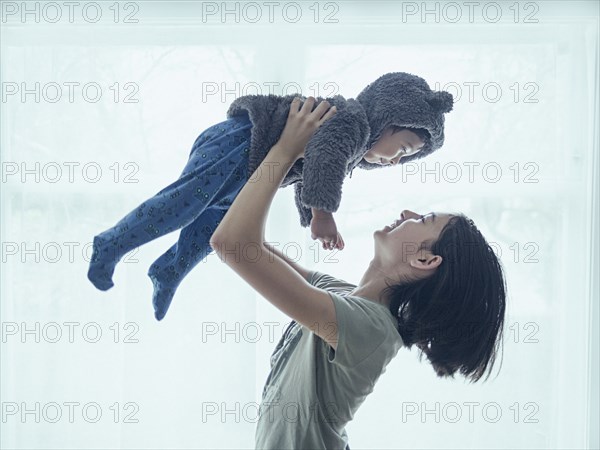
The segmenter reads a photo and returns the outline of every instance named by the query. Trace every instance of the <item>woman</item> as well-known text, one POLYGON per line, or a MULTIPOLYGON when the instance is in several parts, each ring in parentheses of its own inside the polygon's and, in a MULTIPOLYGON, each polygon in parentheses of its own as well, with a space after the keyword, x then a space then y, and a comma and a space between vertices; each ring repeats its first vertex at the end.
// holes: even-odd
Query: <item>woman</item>
POLYGON ((502 335, 505 309, 505 287, 501 266, 491 248, 471 221, 461 214, 431 213, 423 216, 405 210, 394 223, 374 232, 375 255, 358 286, 322 273, 304 269, 267 244, 264 237, 265 220, 273 198, 287 171, 303 154, 304 147, 317 128, 336 113, 324 101, 311 112, 316 99, 309 97, 300 109, 297 98, 292 104, 286 125, 279 140, 238 195, 211 238, 211 246, 221 259, 277 308, 293 319, 271 356, 271 371, 265 384, 256 432, 255 448, 266 449, 349 449, 345 427, 400 347, 416 345, 428 358, 439 376, 453 376, 457 371, 475 382, 492 367, 502 335))

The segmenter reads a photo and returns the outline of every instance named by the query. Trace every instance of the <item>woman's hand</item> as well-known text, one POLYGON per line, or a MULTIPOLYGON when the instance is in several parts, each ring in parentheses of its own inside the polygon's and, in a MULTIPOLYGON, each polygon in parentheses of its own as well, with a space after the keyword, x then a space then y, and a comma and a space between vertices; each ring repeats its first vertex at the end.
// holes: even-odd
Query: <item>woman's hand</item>
POLYGON ((291 104, 286 124, 277 144, 282 149, 296 160, 303 157, 305 147, 310 139, 319 127, 336 113, 336 108, 331 106, 326 100, 322 101, 313 111, 311 111, 316 100, 312 96, 307 98, 301 108, 299 108, 300 100, 298 97, 294 98, 291 104))

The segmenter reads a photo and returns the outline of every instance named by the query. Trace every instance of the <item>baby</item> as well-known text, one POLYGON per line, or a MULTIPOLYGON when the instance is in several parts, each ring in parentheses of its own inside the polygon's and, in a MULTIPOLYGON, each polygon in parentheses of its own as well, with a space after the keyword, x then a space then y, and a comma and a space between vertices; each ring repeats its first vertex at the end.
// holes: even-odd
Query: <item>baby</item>
MULTIPOLYGON (((109 290, 113 285, 112 278, 116 265, 127 252, 165 234, 181 228, 178 241, 150 266, 148 274, 154 285, 153 302, 156 320, 163 320, 177 288, 185 276, 212 251, 208 240, 245 183, 255 177, 269 175, 255 172, 269 150, 278 140, 287 120, 290 104, 295 96, 249 95, 236 99, 227 110, 227 120, 209 127, 198 136, 192 147, 186 166, 178 179, 141 204, 112 227, 94 237, 88 278, 99 290, 109 290)), ((444 114, 452 110, 453 100, 451 93, 431 90, 425 80, 412 74, 396 72, 383 75, 363 89, 356 99, 346 99, 340 95, 325 99, 337 112, 317 130, 305 148, 305 155, 290 168, 280 187, 295 185, 295 201, 302 227, 311 227, 311 238, 320 240, 325 248, 343 249, 344 243, 332 215, 339 207, 344 179, 356 167, 368 170, 395 165, 426 156, 442 146, 444 139, 444 114)), ((317 97, 313 109, 324 99, 317 97)))

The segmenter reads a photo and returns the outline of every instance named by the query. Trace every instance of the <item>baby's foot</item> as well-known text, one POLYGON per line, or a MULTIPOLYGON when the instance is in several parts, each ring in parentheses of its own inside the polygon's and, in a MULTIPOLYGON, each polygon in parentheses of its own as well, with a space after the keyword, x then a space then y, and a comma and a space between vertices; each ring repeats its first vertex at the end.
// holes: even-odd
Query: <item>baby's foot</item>
POLYGON ((118 261, 106 261, 102 259, 103 254, 100 248, 100 241, 96 236, 94 239, 93 251, 87 276, 88 278, 97 289, 105 291, 114 286, 112 278, 116 265, 118 261))
POLYGON ((175 293, 175 288, 170 287, 162 286, 154 276, 150 274, 148 274, 152 281, 154 286, 153 297, 153 304, 155 312, 155 318, 159 321, 163 319, 166 314, 168 310, 172 300, 175 293))

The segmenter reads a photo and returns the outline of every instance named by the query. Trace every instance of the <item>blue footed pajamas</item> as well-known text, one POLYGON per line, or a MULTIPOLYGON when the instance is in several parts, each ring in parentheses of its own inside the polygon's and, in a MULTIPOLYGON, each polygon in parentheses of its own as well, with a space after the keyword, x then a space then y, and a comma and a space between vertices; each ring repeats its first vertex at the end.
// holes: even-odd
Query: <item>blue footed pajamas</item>
POLYGON ((178 286, 186 275, 212 251, 209 239, 248 178, 248 157, 252 124, 248 115, 226 120, 210 127, 200 134, 192 146, 188 161, 179 179, 144 202, 118 222, 115 226, 94 237, 93 252, 87 277, 99 290, 108 290, 113 286, 112 277, 116 265, 126 253, 154 239, 181 228, 178 241, 150 266, 148 274, 154 284, 153 301, 156 319, 161 320, 165 315, 178 286))

